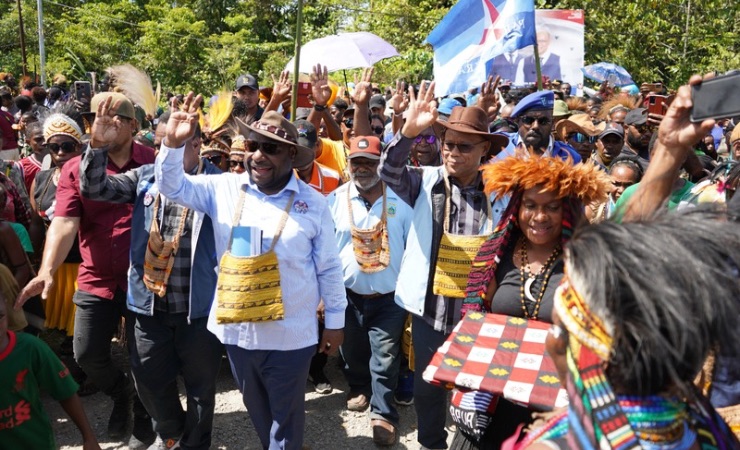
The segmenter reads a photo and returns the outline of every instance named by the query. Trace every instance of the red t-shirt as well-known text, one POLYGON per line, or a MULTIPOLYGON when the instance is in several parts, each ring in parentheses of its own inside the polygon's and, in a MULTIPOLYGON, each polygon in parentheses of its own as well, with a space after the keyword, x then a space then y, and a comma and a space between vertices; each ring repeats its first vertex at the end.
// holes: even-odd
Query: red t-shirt
POLYGON ((12 115, 6 111, 0 110, 0 133, 2 136, 2 150, 10 149, 14 149, 18 147, 17 140, 16 132, 12 129, 12 125, 16 123, 12 115))
MULTIPOLYGON (((81 195, 79 178, 80 156, 68 161, 63 167, 57 189, 55 215, 61 217, 80 217, 79 238, 80 252, 82 259, 78 275, 78 288, 97 296, 112 300, 117 288, 126 291, 129 259, 132 204, 115 204, 87 199, 81 195)), ((119 168, 109 159, 106 174, 120 174, 143 165, 153 163, 155 158, 153 150, 134 142, 132 156, 124 167, 119 168)))
POLYGON ((28 156, 16 162, 16 165, 21 169, 26 189, 29 194, 29 196, 33 196, 33 192, 31 192, 31 186, 35 178, 35 176, 41 169, 41 163, 37 161, 35 157, 31 156, 28 156))

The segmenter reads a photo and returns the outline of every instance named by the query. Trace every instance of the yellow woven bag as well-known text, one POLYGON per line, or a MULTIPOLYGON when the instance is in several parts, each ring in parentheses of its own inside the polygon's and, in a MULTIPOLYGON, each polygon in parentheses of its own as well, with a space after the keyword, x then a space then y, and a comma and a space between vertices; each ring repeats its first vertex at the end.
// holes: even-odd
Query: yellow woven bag
MULTIPOLYGON (((249 322, 260 322, 280 320, 284 319, 284 309, 278 260, 274 248, 283 230, 289 215, 289 211, 295 196, 293 192, 284 211, 269 250, 262 255, 240 257, 231 254, 230 249, 225 252, 220 261, 216 295, 217 306, 216 311, 216 319, 218 324, 249 322)), ((235 215, 232 229, 238 225, 243 207, 245 193, 242 192, 235 215)))
MULTIPOLYGON (((451 191, 446 173, 444 179, 446 191, 444 218, 444 231, 440 243, 433 281, 433 294, 454 298, 465 298, 465 294, 472 262, 480 247, 489 235, 456 235, 448 233, 451 191)), ((486 199, 489 227, 489 232, 493 231, 491 204, 486 199)))

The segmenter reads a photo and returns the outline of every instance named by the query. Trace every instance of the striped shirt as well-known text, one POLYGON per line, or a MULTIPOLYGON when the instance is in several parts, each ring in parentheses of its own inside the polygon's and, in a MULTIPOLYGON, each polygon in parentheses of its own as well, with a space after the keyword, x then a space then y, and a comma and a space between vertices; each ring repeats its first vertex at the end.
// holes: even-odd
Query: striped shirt
MULTIPOLYGON (((488 220, 487 213, 486 196, 483 190, 482 178, 480 172, 476 181, 473 185, 461 188, 455 179, 450 178, 450 191, 451 195, 449 217, 450 229, 445 231, 450 234, 459 235, 477 235, 483 221, 488 220)), ((430 288, 425 303, 423 319, 438 332, 450 333, 461 317, 461 310, 463 299, 446 297, 434 294, 430 288)), ((487 226, 486 231, 491 231, 487 226)))

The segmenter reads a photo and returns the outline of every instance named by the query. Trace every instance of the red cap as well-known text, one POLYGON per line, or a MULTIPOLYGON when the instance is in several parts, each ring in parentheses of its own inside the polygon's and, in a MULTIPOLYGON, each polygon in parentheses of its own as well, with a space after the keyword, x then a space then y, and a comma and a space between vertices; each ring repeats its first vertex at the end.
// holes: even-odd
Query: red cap
POLYGON ((376 136, 362 136, 351 139, 350 148, 348 159, 351 159, 355 157, 364 157, 370 159, 379 160, 381 156, 382 148, 380 141, 376 136))

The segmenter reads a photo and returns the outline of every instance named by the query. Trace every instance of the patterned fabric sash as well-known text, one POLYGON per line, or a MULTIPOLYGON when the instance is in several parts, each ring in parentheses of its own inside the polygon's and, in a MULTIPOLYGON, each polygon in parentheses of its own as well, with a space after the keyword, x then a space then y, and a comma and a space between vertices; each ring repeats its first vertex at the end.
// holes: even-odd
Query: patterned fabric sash
POLYGON ((231 252, 233 229, 240 221, 246 193, 242 191, 234 217, 229 247, 222 257, 220 262, 216 298, 217 302, 216 319, 218 324, 249 322, 260 322, 280 320, 284 319, 284 310, 278 261, 274 248, 287 222, 291 206, 295 197, 294 192, 289 199, 275 233, 270 249, 264 254, 246 257, 234 256, 231 252))
MULTIPOLYGON (((168 281, 175 261, 174 257, 179 248, 180 239, 182 235, 188 212, 188 208, 183 208, 179 221, 177 231, 172 241, 165 241, 161 233, 157 219, 160 205, 160 197, 159 193, 156 197, 153 210, 153 216, 145 255, 143 281, 146 288, 155 294, 160 297, 164 297, 166 293, 168 281)), ((201 173, 204 161, 200 160, 197 173, 201 173)))
POLYGON ((362 229, 356 228, 354 220, 350 194, 350 189, 347 189, 347 199, 349 211, 349 217, 353 248, 356 260, 362 272, 367 273, 374 273, 379 272, 387 268, 390 262, 390 248, 388 234, 386 202, 387 197, 385 184, 383 182, 383 203, 380 221, 372 227, 367 229, 362 229))
MULTIPOLYGON (((433 283, 433 294, 456 298, 465 298, 467 285, 472 262, 478 251, 488 237, 488 234, 478 235, 457 235, 449 233, 449 219, 451 196, 451 190, 447 173, 444 173, 445 191, 444 232, 440 242, 438 257, 436 262, 433 283)), ((488 227, 489 233, 493 231, 493 221, 490 201, 486 198, 488 227)))

